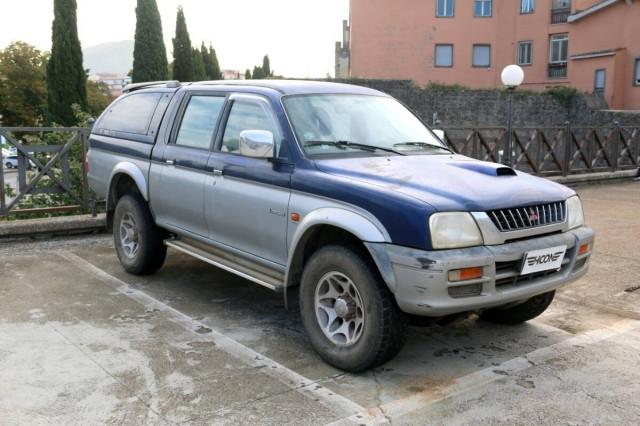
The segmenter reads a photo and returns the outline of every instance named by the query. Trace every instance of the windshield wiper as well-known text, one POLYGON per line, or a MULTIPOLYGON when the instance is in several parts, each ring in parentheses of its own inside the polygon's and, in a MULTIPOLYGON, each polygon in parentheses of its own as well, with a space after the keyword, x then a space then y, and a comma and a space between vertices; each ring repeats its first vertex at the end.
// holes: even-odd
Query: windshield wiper
POLYGON ((439 145, 423 142, 401 142, 393 145, 394 147, 405 146, 411 146, 425 148, 434 148, 444 150, 452 153, 454 152, 450 149, 446 147, 439 145))
POLYGON ((365 144, 348 141, 344 140, 334 141, 325 141, 317 140, 315 141, 307 141, 302 144, 306 147, 309 146, 323 146, 321 145, 335 146, 344 149, 349 148, 353 148, 365 150, 373 152, 377 150, 393 153, 399 155, 407 155, 403 153, 398 151, 391 148, 387 148, 374 145, 365 144))

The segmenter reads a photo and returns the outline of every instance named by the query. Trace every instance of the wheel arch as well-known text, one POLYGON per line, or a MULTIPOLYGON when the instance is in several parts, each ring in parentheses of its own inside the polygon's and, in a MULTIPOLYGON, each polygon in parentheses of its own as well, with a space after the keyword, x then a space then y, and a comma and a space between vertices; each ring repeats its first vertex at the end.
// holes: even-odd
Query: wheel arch
POLYGON ((129 162, 121 162, 116 165, 111 175, 107 192, 107 200, 106 204, 107 216, 107 226, 111 229, 113 218, 113 213, 119 199, 124 195, 130 193, 138 193, 148 203, 148 194, 145 176, 138 166, 129 162))

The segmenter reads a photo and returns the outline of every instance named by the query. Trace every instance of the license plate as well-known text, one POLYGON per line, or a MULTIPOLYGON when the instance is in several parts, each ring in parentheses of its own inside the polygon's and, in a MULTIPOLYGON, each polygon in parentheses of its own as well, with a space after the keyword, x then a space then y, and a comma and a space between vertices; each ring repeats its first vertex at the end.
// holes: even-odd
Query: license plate
POLYGON ((560 269, 564 257, 566 252, 566 246, 558 246, 556 247, 548 248, 526 252, 524 258, 524 262, 521 275, 529 274, 543 271, 560 269))

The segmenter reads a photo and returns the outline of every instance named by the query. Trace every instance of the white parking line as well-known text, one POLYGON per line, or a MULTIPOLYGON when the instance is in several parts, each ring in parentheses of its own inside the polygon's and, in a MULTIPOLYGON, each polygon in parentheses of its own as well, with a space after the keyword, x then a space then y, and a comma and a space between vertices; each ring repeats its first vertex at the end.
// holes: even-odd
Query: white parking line
POLYGON ((276 379, 285 385, 311 399, 319 402, 338 415, 347 418, 356 423, 363 423, 372 424, 384 419, 377 410, 370 411, 351 400, 335 393, 312 380, 303 376, 275 361, 251 349, 219 332, 145 293, 130 286, 125 282, 111 275, 84 259, 68 251, 62 251, 57 254, 82 270, 92 274, 120 293, 149 309, 156 309, 162 312, 171 320, 185 329, 195 334, 200 339, 213 342, 220 349, 251 366, 259 367, 261 371, 276 379), (203 335, 202 330, 208 331, 203 335))

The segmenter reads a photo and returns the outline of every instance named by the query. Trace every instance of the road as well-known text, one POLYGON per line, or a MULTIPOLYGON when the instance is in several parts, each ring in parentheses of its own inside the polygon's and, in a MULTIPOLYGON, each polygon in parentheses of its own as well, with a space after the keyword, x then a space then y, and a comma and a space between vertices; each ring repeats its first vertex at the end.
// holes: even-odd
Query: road
POLYGON ((488 324, 473 316, 447 325, 411 328, 409 342, 397 358, 380 368, 358 375, 346 374, 323 363, 310 347, 296 313, 285 311, 279 295, 171 250, 164 268, 150 277, 126 275, 118 264, 109 235, 35 242, 0 243, 0 410, 3 424, 293 424, 352 424, 557 425, 593 424, 640 425, 640 299, 638 263, 640 228, 640 182, 579 188, 588 222, 598 233, 588 276, 560 290, 549 311, 527 324, 513 327, 488 324))
MULTIPOLYGON (((4 175, 4 179, 5 185, 9 185, 15 192, 17 192, 18 184, 18 174, 17 170, 13 169, 14 170, 7 170, 5 169, 4 175)), ((13 197, 8 197, 7 195, 6 200, 7 204, 11 202, 13 199, 13 197)))

